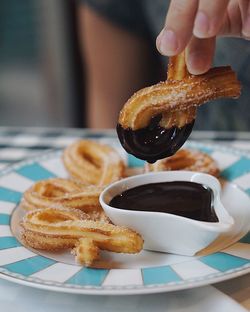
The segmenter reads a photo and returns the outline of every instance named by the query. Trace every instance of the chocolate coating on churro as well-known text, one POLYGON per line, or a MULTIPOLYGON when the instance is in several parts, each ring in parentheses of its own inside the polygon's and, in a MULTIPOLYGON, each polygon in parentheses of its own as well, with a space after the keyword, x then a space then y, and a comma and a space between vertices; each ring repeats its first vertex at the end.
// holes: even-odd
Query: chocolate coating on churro
POLYGON ((168 128, 161 127, 159 124, 159 116, 155 116, 147 127, 141 129, 135 130, 130 129, 132 128, 125 129, 118 123, 117 130, 118 136, 121 143, 123 147, 128 153, 133 155, 150 163, 153 163, 159 159, 171 156, 176 153, 179 148, 183 145, 189 136, 192 130, 194 123, 194 119, 191 123, 187 124, 180 128, 175 126, 168 128))
POLYGON ((210 69, 207 73, 198 76, 190 75, 186 69, 184 53, 171 59, 168 74, 168 80, 138 91, 128 100, 120 112, 117 129, 120 141, 125 150, 139 158, 153 162, 157 160, 174 154, 183 144, 190 135, 195 120, 197 107, 210 100, 221 98, 237 98, 240 94, 240 84, 234 72, 229 66, 210 69), (158 116, 161 116, 159 120, 158 116))

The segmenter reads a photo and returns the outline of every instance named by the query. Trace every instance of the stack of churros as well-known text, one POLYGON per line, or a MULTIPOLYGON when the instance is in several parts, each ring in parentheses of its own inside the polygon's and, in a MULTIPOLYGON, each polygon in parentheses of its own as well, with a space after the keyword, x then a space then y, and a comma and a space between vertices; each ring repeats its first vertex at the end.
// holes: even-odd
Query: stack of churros
POLYGON ((21 223, 22 229, 22 238, 27 245, 33 248, 50 251, 70 248, 75 256, 78 263, 86 266, 90 266, 100 257, 100 249, 122 253, 138 253, 143 248, 143 239, 139 234, 132 230, 112 224, 108 217, 105 214, 99 202, 99 196, 104 186, 122 178, 124 174, 125 164, 117 152, 111 147, 97 142, 86 140, 82 140, 74 143, 64 150, 63 157, 63 162, 71 177, 71 179, 56 178, 39 181, 36 183, 24 193, 21 203, 21 207, 27 212, 21 223))

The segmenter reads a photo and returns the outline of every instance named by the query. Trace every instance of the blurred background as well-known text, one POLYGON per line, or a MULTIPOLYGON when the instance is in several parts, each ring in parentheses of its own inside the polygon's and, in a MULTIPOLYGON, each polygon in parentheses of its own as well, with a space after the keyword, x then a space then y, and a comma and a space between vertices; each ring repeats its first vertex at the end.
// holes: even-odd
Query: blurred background
POLYGON ((1 36, 0 43, 0 126, 44 126, 59 127, 66 126, 77 127, 85 125, 83 109, 84 95, 82 75, 82 65, 77 36, 76 4, 74 1, 52 0, 0 0, 0 32, 1 36))
MULTIPOLYGON (((155 38, 162 28, 169 3, 167 0, 28 0, 0 0, 0 126, 96 127, 102 128, 115 126, 120 107, 134 91, 166 78, 166 59, 160 56, 155 47, 155 38), (90 88, 87 82, 87 76, 95 76, 90 101, 85 95, 90 88), (79 14, 79 9, 84 2, 91 9, 79 14), (90 118, 86 116, 90 110, 90 118), (83 22, 86 16, 88 22, 83 22)), ((250 125, 250 43, 241 39, 218 39, 216 52, 215 65, 231 64, 242 83, 242 95, 239 100, 225 100, 202 106, 194 129, 213 130, 250 131, 250 125)))

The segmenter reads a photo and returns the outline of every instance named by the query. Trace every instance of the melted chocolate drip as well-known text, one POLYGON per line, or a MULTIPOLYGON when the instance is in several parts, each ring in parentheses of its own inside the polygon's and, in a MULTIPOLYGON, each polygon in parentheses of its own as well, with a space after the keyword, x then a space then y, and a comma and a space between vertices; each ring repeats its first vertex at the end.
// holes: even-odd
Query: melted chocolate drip
POLYGON ((126 210, 145 211, 150 211, 174 214, 180 216, 196 220, 210 222, 218 222, 218 219, 215 213, 213 205, 213 194, 212 190, 204 185, 197 183, 185 181, 176 181, 172 182, 154 183, 139 186, 125 191, 119 195, 116 196, 108 203, 113 207, 126 210))
POLYGON ((131 128, 125 129, 119 124, 117 126, 117 133, 122 146, 128 153, 132 154, 138 158, 148 161, 150 164, 160 159, 171 156, 176 153, 185 142, 191 133, 194 123, 195 119, 190 123, 180 128, 174 126, 168 129, 160 126, 159 122, 163 116, 159 115, 152 118, 151 122, 147 127, 137 130, 132 130, 131 128))

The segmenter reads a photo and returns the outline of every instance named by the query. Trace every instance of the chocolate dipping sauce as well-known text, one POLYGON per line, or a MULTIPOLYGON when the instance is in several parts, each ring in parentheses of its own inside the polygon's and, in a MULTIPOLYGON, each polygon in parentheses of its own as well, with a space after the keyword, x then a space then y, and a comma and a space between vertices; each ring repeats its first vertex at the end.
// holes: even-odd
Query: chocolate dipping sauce
POLYGON ((137 157, 150 163, 153 163, 159 159, 171 156, 176 153, 185 142, 191 133, 194 124, 194 120, 190 123, 180 128, 175 126, 168 129, 160 126, 159 123, 161 119, 161 114, 151 119, 150 123, 147 127, 137 130, 133 130, 129 128, 125 130, 119 123, 117 126, 117 133, 122 146, 129 153, 137 157))
POLYGON ((215 213, 213 205, 213 193, 211 189, 204 185, 198 183, 186 181, 175 181, 173 182, 167 182, 147 184, 143 185, 127 190, 116 196, 110 201, 109 205, 113 207, 126 210, 143 211, 149 211, 174 214, 180 216, 200 221, 213 222, 218 222, 218 219, 215 213))

